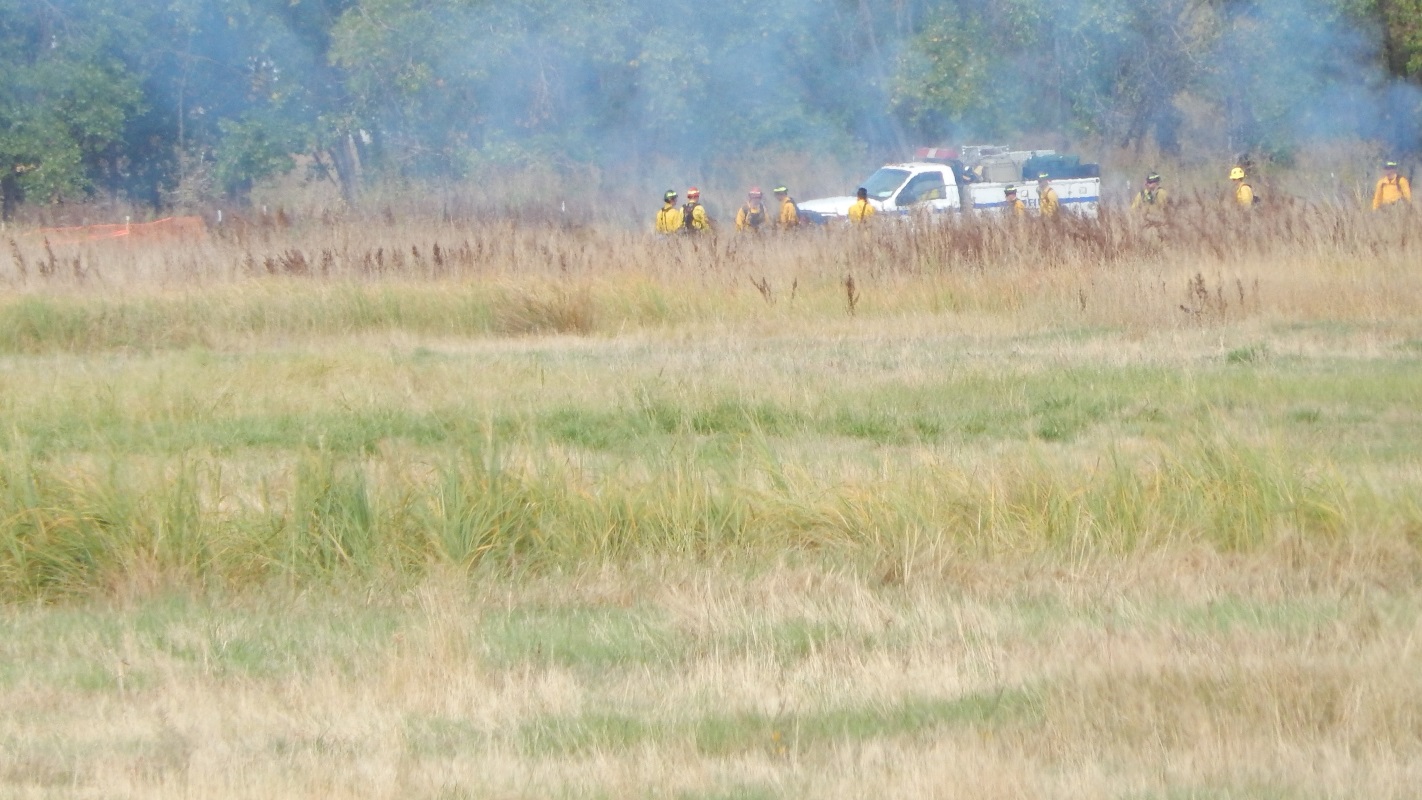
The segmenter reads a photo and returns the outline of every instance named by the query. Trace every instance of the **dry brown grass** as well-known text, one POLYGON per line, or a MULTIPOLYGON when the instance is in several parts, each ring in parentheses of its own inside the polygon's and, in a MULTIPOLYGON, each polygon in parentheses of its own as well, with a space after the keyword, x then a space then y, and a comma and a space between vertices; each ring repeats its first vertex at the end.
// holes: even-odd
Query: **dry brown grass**
POLYGON ((1204 551, 1159 552, 1130 561, 960 563, 892 586, 785 564, 748 575, 666 564, 545 579, 520 586, 435 579, 409 594, 353 614, 337 600, 298 596, 280 616, 258 607, 95 610, 92 624, 44 623, 42 611, 10 609, 6 656, 27 666, 4 683, 0 785, 30 795, 182 797, 629 797, 1024 797, 1312 796, 1405 798, 1417 784, 1422 733, 1422 673, 1412 667, 1420 620, 1415 584, 1389 574, 1384 553, 1359 545, 1332 551, 1228 557, 1204 551))
MULTIPOLYGON (((103 298, 123 310, 143 298, 169 319, 205 298, 233 308, 270 303, 263 285, 296 298, 327 297, 312 309, 300 334, 320 334, 323 324, 348 334, 347 324, 321 318, 335 285, 405 293, 403 314, 430 328, 438 317, 450 333, 603 335, 637 329, 694 328, 723 319, 798 320, 836 316, 988 315, 1025 330, 1070 326, 1106 326, 1142 332, 1204 325, 1389 319, 1411 315, 1422 279, 1412 265, 1414 217, 1278 202, 1245 214, 1202 198, 1184 197, 1163 227, 1108 209, 1099 222, 1068 218, 1054 224, 1011 225, 991 219, 958 219, 943 225, 884 221, 874 231, 808 230, 793 236, 717 236, 664 241, 642 232, 531 217, 474 221, 433 218, 265 219, 259 224, 226 223, 204 244, 139 246, 117 242, 62 246, 23 233, 8 240, 8 263, 0 256, 0 281, 11 287, 11 298, 103 298), (475 318, 460 313, 458 300, 476 300, 488 307, 475 318)), ((237 318, 203 312, 181 338, 216 344, 227 333, 263 333, 251 310, 237 318)))
MULTIPOLYGON (((1378 365, 1406 392, 1422 330, 1414 219, 1278 204, 1244 218, 1199 197, 1162 229, 1113 212, 1098 221, 1012 226, 990 220, 662 241, 641 232, 545 217, 472 221, 454 216, 249 220, 194 246, 59 246, 16 235, 0 258, 4 408, 13 420, 81 418, 110 436, 193 430, 214 435, 251 417, 466 413, 640 408, 641 397, 706 412, 706 398, 737 396, 809 418, 845 385, 907 402, 952 370, 986 386, 1092 367, 1088 380, 1116 380, 1113 368, 1158 367, 1123 411, 1056 445, 1016 432, 924 445, 826 435, 774 444, 773 469, 744 476, 747 494, 778 501, 732 505, 799 524, 799 538, 754 566, 683 532, 664 553, 523 571, 420 561, 414 587, 355 581, 174 580, 138 555, 84 602, 0 607, 0 795, 32 797, 791 797, 1410 798, 1422 781, 1422 676, 1415 644, 1422 629, 1414 411, 1394 399, 1362 411, 1353 395, 1267 398, 1271 355, 1378 365), (1243 389, 1214 395, 1193 385, 1205 363, 1241 365, 1243 389), (1265 515, 1257 541, 1231 544, 1231 513, 1265 515), (1320 433, 1287 418, 1314 411, 1331 424, 1320 433), (1149 424, 1151 410, 1199 416, 1190 422, 1149 424), (1341 434, 1357 451, 1345 457, 1318 438, 1341 434), (1254 488, 1290 495, 1242 509, 1254 488)), ((604 496, 603 470, 644 480, 679 468, 676 460, 512 442, 506 463, 568 475, 569 507, 604 496)), ((213 510, 277 505, 308 452, 196 449, 175 455, 213 465, 228 481, 213 510)), ((80 452, 33 463, 9 452, 11 474, 86 480, 117 515, 130 503, 103 465, 116 463, 156 488, 183 474, 166 452, 80 452)), ((418 495, 446 450, 384 439, 357 457, 374 487, 418 495)), ((660 495, 629 492, 606 520, 660 503, 700 514, 691 472, 660 495)), ((137 516, 156 554, 181 510, 137 516)), ((59 527, 75 517, 67 508, 28 509, 59 527)), ((252 526, 252 573, 263 566, 263 528, 252 526)), ((1030 405, 1005 390, 1002 405, 1030 405)))

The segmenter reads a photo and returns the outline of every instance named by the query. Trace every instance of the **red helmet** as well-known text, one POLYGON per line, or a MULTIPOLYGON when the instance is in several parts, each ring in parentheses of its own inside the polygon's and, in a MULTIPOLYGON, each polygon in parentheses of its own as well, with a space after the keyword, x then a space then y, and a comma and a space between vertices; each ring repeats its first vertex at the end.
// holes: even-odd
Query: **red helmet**
POLYGON ((752 199, 758 199, 762 198, 763 194, 761 189, 757 186, 758 187, 752 187, 747 195, 752 199))
POLYGON ((686 195, 689 199, 694 200, 699 198, 700 194, 698 187, 692 187, 687 190, 686 195))

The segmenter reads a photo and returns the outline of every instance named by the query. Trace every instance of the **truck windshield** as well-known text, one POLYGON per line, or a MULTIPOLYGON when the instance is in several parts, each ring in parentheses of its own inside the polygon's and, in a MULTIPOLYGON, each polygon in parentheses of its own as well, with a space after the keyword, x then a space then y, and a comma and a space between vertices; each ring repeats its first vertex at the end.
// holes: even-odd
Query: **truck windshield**
POLYGON ((868 197, 879 201, 887 200, 904 182, 910 173, 906 170, 886 167, 878 170, 874 173, 861 185, 866 189, 868 197))

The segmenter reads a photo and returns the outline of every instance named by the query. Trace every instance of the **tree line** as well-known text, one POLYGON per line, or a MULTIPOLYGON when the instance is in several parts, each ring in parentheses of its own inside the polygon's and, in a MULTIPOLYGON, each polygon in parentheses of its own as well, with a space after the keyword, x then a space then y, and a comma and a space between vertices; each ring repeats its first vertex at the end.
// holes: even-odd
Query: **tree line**
POLYGON ((900 153, 911 144, 1006 139, 1043 130, 1123 146, 1178 151, 1196 131, 1191 120, 1210 119, 1219 148, 1284 153, 1309 137, 1343 135, 1377 140, 1397 154, 1416 150, 1422 111, 1422 4, 1414 0, 886 0, 736 0, 676 5, 634 0, 128 0, 0 0, 0 194, 6 219, 22 204, 109 198, 160 208, 247 195, 254 183, 292 169, 296 158, 354 199, 369 180, 465 177, 485 167, 530 164, 624 166, 658 158, 698 167, 751 152, 900 153))

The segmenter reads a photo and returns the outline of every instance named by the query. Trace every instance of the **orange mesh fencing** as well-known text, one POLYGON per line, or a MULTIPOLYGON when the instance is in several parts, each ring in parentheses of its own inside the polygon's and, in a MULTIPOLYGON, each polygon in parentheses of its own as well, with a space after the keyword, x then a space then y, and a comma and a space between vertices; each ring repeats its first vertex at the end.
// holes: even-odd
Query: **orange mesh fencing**
POLYGON ((207 227, 204 219, 199 216, 183 216, 162 219, 146 223, 107 224, 67 227, 40 228, 35 233, 55 243, 69 244, 113 240, 132 241, 136 240, 153 241, 195 240, 207 237, 207 227))

